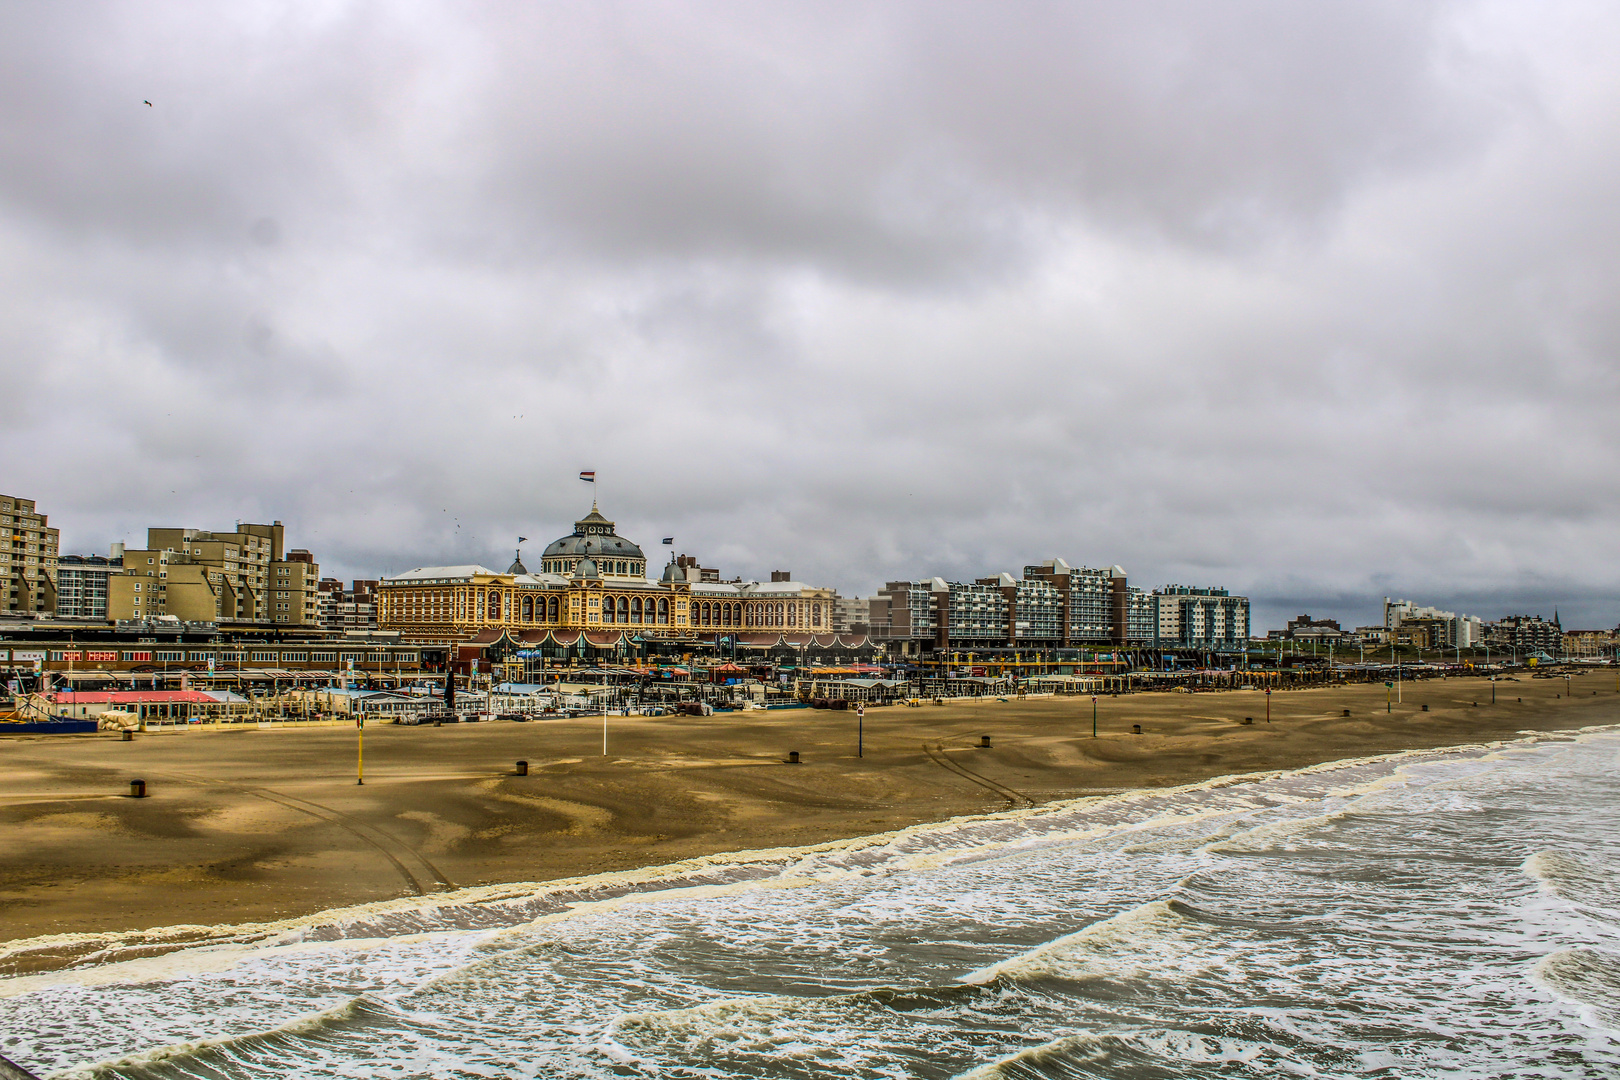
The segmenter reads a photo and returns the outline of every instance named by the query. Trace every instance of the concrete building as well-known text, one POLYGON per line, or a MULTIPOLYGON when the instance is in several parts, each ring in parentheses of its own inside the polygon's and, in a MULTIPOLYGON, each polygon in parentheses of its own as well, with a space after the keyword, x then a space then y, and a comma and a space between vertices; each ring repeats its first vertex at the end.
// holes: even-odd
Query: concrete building
POLYGON ((575 531, 546 547, 540 573, 528 573, 518 559, 505 574, 477 564, 420 568, 382 579, 377 590, 378 627, 414 641, 459 641, 493 630, 511 629, 573 635, 588 631, 597 647, 610 639, 714 641, 740 631, 831 634, 833 590, 793 581, 787 571, 774 572, 772 582, 725 580, 687 556, 674 556, 656 581, 648 577, 642 548, 618 534, 594 504, 590 513, 575 523, 575 531))
POLYGON ((871 598, 843 597, 834 595, 832 607, 832 630, 837 633, 868 633, 871 622, 871 598))
POLYGON ((1522 654, 1542 652, 1555 656, 1563 646, 1563 632, 1556 613, 1551 622, 1539 616, 1512 615, 1485 625, 1485 639, 1492 649, 1514 650, 1522 654))
POLYGON ((315 625, 318 567, 308 552, 299 551, 296 558, 284 558, 282 522, 267 525, 240 523, 231 533, 181 528, 149 528, 146 548, 124 551, 123 573, 109 581, 108 616, 114 620, 147 620, 166 615, 193 622, 232 622, 278 624, 287 627, 315 625))
POLYGON ((1384 624, 1387 630, 1395 631, 1407 623, 1421 621, 1431 628, 1425 632, 1432 648, 1471 648, 1483 644, 1483 622, 1478 618, 1417 604, 1408 600, 1384 597, 1384 624), (1436 630, 1433 625, 1442 622, 1449 624, 1436 630))
POLYGON ((1058 558, 1025 566, 1022 581, 1006 574, 965 583, 937 578, 888 583, 870 602, 872 637, 890 642, 909 652, 948 648, 1167 647, 1198 649, 1229 649, 1245 647, 1249 636, 1249 602, 1222 589, 1173 586, 1151 593, 1129 584, 1124 569, 1116 565, 1105 569, 1075 568, 1058 558))
POLYGON ((108 617, 109 580, 112 576, 122 573, 122 545, 114 545, 114 554, 110 557, 87 555, 64 555, 59 557, 57 567, 57 590, 55 614, 59 617, 104 620, 108 617))
POLYGON ((318 584, 318 624, 327 629, 349 631, 369 631, 378 629, 378 607, 377 594, 380 583, 379 579, 356 579, 346 589, 338 579, 322 579, 318 584))
POLYGON ((38 514, 35 500, 0 494, 0 582, 3 586, 3 610, 6 615, 38 618, 51 616, 56 610, 56 580, 59 544, 59 530, 48 525, 47 515, 38 514))
POLYGON ((1168 585, 1155 593, 1158 622, 1157 646, 1219 650, 1245 647, 1250 637, 1250 606, 1248 598, 1229 594, 1226 589, 1168 585))

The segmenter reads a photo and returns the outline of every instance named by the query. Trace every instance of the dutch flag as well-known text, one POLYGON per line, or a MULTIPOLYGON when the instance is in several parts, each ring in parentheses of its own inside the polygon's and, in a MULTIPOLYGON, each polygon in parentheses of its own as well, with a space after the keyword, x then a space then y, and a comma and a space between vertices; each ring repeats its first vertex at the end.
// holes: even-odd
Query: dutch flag
POLYGON ((674 537, 666 537, 662 539, 662 544, 667 545, 673 545, 674 541, 674 537))
POLYGON ((593 483, 595 483, 595 477, 596 475, 594 471, 581 471, 579 474, 579 478, 583 481, 593 483))

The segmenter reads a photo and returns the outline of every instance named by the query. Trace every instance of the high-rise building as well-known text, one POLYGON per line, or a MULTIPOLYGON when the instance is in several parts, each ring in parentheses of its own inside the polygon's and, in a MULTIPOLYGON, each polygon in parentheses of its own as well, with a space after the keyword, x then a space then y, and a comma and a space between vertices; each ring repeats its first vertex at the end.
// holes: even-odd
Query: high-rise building
POLYGON ((294 552, 295 558, 283 558, 283 524, 277 520, 270 525, 239 523, 231 533, 181 528, 149 528, 146 548, 124 551, 123 572, 109 582, 108 615, 113 620, 142 620, 167 615, 189 622, 251 622, 292 626, 315 624, 315 589, 319 569, 308 552, 294 552))
POLYGON ((57 572, 56 615, 60 617, 95 619, 106 619, 108 615, 109 581, 112 576, 122 573, 122 558, 121 545, 115 545, 115 554, 111 557, 88 555, 63 555, 58 558, 57 572))
POLYGON ((54 614, 56 606, 56 573, 59 543, 59 530, 49 526, 46 515, 37 514, 36 501, 0 494, 0 581, 3 585, 3 614, 37 617, 54 614))

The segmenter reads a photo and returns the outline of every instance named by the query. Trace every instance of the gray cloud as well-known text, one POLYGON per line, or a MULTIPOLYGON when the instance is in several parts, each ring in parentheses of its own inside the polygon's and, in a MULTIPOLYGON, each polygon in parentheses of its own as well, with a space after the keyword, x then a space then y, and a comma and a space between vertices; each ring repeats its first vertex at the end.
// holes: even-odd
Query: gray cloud
POLYGON ((747 576, 782 567, 852 593, 914 574, 977 576, 1049 557, 1126 566, 1139 582, 1222 583, 1257 596, 1265 619, 1312 598, 1363 620, 1383 593, 1464 599, 1483 615, 1558 604, 1568 623, 1620 620, 1620 578, 1605 555, 1616 523, 1616 251, 1616 17, 1601 5, 1431 4, 857 4, 347 5, 19 7, 0 47, 0 369, 7 390, 6 489, 37 497, 75 550, 138 537, 146 525, 282 517, 331 571, 359 577, 441 560, 501 562, 513 537, 561 534, 589 500, 573 473, 595 467, 606 510, 645 543, 674 532, 681 548, 747 576))

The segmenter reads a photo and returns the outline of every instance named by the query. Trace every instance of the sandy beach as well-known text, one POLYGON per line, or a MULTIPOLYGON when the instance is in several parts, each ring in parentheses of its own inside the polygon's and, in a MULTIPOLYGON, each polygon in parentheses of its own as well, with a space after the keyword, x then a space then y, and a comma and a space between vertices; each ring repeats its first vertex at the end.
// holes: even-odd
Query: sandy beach
POLYGON ((1090 698, 1051 698, 870 709, 864 724, 864 756, 857 759, 855 713, 808 710, 752 711, 703 717, 611 718, 605 758, 600 719, 365 729, 365 785, 356 785, 356 730, 351 727, 187 730, 141 735, 126 743, 114 735, 5 737, 0 788, 0 938, 286 918, 339 906, 482 884, 545 880, 652 865, 718 852, 815 843, 959 815, 1396 751, 1511 738, 1516 734, 1620 722, 1620 699, 1612 670, 1562 678, 1499 682, 1496 706, 1486 679, 1461 678, 1405 684, 1402 703, 1387 713, 1383 685, 1279 692, 1268 707, 1262 692, 1140 694, 1100 700, 1095 740, 1090 698), (147 781, 149 798, 129 798, 130 779, 147 781))

